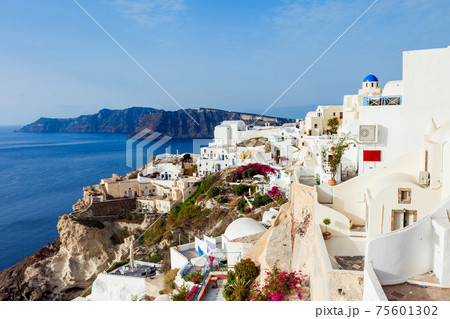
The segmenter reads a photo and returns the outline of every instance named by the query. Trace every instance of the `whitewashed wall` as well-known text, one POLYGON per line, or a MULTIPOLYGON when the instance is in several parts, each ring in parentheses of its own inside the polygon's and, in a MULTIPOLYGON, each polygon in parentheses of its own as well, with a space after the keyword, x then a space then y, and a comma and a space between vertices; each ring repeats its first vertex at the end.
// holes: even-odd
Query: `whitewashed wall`
POLYGON ((387 234, 376 237, 368 241, 366 251, 366 264, 371 264, 379 280, 382 285, 391 284, 395 284, 405 282, 409 277, 417 275, 433 270, 434 250, 435 232, 432 223, 432 218, 446 218, 446 209, 450 202, 450 197, 444 201, 426 217, 412 225, 400 230, 387 234))

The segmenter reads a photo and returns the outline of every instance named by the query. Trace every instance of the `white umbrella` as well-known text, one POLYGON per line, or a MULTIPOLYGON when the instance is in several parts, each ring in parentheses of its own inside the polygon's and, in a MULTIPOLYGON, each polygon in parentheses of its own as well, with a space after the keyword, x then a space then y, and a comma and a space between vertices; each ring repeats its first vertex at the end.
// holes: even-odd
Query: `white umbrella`
POLYGON ((193 266, 203 267, 207 262, 209 256, 203 255, 202 256, 190 259, 193 266))

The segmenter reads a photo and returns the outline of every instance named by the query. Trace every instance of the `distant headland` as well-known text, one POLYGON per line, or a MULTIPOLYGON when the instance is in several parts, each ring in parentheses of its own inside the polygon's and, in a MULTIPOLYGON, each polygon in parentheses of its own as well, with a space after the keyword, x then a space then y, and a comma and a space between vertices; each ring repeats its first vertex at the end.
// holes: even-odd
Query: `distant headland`
POLYGON ((292 119, 266 116, 262 116, 255 114, 235 112, 208 108, 204 108, 169 111, 147 107, 133 107, 120 110, 102 109, 98 113, 91 115, 83 115, 76 118, 59 119, 49 118, 41 118, 34 122, 25 126, 18 130, 20 132, 36 132, 40 133, 53 132, 100 133, 117 133, 126 134, 131 136, 145 128, 153 132, 158 132, 176 138, 205 138, 214 136, 214 127, 226 120, 242 120, 248 124, 263 125, 263 123, 270 123, 278 125, 295 121, 292 119))

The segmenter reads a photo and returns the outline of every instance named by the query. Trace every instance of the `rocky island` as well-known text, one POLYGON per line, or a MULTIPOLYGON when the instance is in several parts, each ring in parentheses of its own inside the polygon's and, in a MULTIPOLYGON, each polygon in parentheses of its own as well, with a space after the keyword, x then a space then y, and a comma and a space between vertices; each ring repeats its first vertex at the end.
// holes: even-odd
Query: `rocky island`
POLYGON ((207 108, 191 109, 172 111, 168 111, 147 107, 132 107, 124 110, 118 110, 102 109, 98 113, 91 115, 83 115, 76 118, 63 119, 41 118, 34 122, 25 126, 18 131, 23 132, 65 132, 88 133, 116 133, 127 134, 131 136, 145 129, 176 138, 208 138, 214 135, 214 127, 226 120, 242 120, 247 124, 262 125, 265 123, 270 123, 275 125, 279 125, 295 121, 292 119, 283 118, 236 112, 207 108))

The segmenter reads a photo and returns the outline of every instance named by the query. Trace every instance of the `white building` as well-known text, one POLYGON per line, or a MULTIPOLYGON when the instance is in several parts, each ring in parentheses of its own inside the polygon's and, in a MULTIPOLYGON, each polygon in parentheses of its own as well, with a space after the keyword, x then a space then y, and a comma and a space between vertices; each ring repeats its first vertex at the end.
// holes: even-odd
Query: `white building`
POLYGON ((260 162, 267 165, 274 164, 280 159, 284 159, 286 165, 293 157, 293 152, 297 150, 298 141, 302 135, 300 129, 296 127, 295 123, 278 126, 246 126, 243 121, 225 121, 215 128, 214 135, 214 141, 206 147, 201 148, 200 155, 198 162, 198 170, 199 176, 205 176, 228 167, 244 165, 250 163, 260 162))
MULTIPOLYGON (((343 130, 350 130, 354 136, 358 136, 360 141, 359 170, 361 174, 414 151, 424 146, 423 136, 432 117, 438 126, 444 124, 450 117, 449 97, 450 97, 448 72, 443 71, 450 68, 450 47, 437 49, 409 51, 403 52, 403 79, 399 81, 389 81, 382 90, 378 88, 371 89, 367 96, 362 94, 365 89, 360 90, 358 96, 345 96, 344 101, 344 125, 343 130)), ((376 85, 377 81, 367 82, 376 85)))

